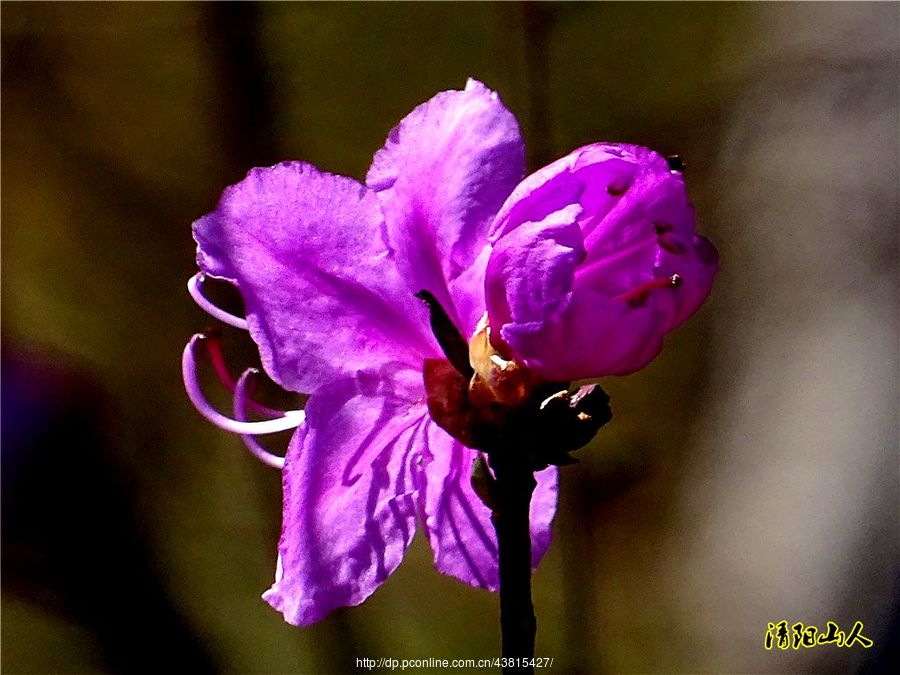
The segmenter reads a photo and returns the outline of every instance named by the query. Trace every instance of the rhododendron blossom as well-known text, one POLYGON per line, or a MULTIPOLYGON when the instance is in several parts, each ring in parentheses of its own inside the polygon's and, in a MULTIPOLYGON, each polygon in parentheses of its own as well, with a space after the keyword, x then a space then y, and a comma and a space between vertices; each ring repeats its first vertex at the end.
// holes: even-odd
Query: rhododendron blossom
POLYGON ((627 374, 642 368, 660 352, 664 336, 691 316, 708 296, 718 264, 718 252, 708 240, 694 233, 693 206, 688 202, 681 171, 670 168, 668 160, 653 151, 633 145, 596 144, 581 148, 529 176, 514 190, 491 225, 489 237, 493 245, 486 279, 487 307, 493 342, 540 375, 561 381, 627 374))
MULTIPOLYGON (((234 391, 234 417, 216 412, 200 393, 194 358, 203 336, 195 336, 184 350, 183 369, 187 391, 198 409, 215 424, 241 435, 256 456, 283 470, 284 508, 275 584, 263 596, 294 625, 315 622, 337 607, 360 604, 398 567, 420 521, 440 571, 472 585, 498 589, 498 552, 490 514, 469 482, 476 451, 460 442, 470 436, 428 412, 447 404, 445 374, 465 370, 436 333, 423 296, 470 345, 471 369, 484 387, 466 394, 466 405, 506 405, 541 382, 559 383, 637 370, 658 354, 663 336, 693 313, 708 293, 717 264, 714 247, 695 233, 681 175, 656 153, 634 146, 604 144, 584 147, 524 180, 524 150, 516 120, 493 92, 471 79, 464 90, 442 92, 413 110, 391 133, 375 157, 364 184, 296 161, 252 170, 243 181, 226 189, 215 211, 193 223, 200 271, 188 286, 198 303, 222 321, 247 330, 257 344, 265 372, 285 389, 310 395, 304 410, 282 413, 262 407, 249 397, 251 371, 231 381, 214 337, 205 340, 222 379, 234 391), (246 307, 246 319, 228 314, 204 298, 202 284, 206 276, 226 280, 238 287, 246 307), (253 437, 294 428, 285 459, 270 455, 253 437), (249 410, 266 419, 248 422, 249 410)), ((548 547, 557 494, 557 467, 540 470, 530 509, 532 563, 535 567, 548 547)))

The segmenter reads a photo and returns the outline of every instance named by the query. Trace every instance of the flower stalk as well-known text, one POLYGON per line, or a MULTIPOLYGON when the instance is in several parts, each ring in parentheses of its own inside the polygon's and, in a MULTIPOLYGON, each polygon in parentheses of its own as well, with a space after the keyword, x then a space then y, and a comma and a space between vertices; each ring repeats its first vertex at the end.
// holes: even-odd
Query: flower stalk
POLYGON ((532 470, 520 463, 500 463, 494 462, 494 506, 491 517, 496 532, 499 551, 500 611, 502 653, 504 660, 503 673, 534 673, 533 666, 536 624, 531 591, 531 541, 529 527, 529 507, 536 483, 532 470))

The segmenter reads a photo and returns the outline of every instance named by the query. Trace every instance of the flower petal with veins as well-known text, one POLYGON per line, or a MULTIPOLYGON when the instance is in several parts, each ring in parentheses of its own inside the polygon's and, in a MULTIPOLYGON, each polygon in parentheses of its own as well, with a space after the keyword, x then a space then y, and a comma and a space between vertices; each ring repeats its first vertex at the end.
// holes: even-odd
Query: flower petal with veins
POLYGON ((269 168, 253 169, 243 181, 226 189, 215 212, 194 222, 194 235, 198 245, 198 263, 206 273, 235 281, 245 302, 249 331, 258 345, 264 369, 276 382, 293 391, 311 391, 335 377, 393 362, 417 366, 426 356, 439 355, 422 306, 407 290, 382 236, 382 216, 375 194, 352 179, 326 174, 303 162, 287 162, 269 168))
POLYGON ((308 401, 306 423, 291 440, 283 472, 284 512, 279 551, 281 574, 264 598, 292 624, 305 625, 318 621, 337 607, 359 605, 397 568, 414 535, 416 525, 417 465, 421 452, 419 440, 428 413, 392 381, 370 373, 359 373, 356 377, 337 380, 317 390, 308 401))
POLYGON ((487 243, 486 234, 492 218, 524 174, 524 149, 517 122, 495 93, 477 81, 469 80, 464 91, 444 91, 417 107, 391 131, 383 148, 376 153, 366 179, 367 185, 376 192, 385 216, 388 242, 395 253, 401 274, 411 292, 427 290, 437 298, 465 337, 469 337, 484 309, 480 275, 469 283, 455 283, 478 259, 487 243), (473 301, 480 306, 480 310, 460 311, 473 301))
MULTIPOLYGON (((426 430, 426 460, 423 476, 424 484, 419 493, 420 504, 425 517, 425 529, 432 548, 437 569, 470 585, 495 590, 499 588, 498 555, 495 531, 490 519, 491 513, 476 494, 471 484, 471 474, 475 453, 462 445, 429 420, 426 430)), ((556 510, 558 483, 556 467, 550 467, 536 474, 537 483, 531 504, 532 567, 536 567, 549 547, 552 537, 550 527, 556 510)))

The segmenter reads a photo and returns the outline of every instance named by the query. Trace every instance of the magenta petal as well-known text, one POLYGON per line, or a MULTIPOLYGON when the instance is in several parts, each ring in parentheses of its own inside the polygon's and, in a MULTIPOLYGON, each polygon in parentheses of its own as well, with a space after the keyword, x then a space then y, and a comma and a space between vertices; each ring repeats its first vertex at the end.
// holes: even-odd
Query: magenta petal
MULTIPOLYGON (((434 554, 435 566, 441 572, 474 586, 496 591, 499 587, 498 556, 496 537, 490 517, 490 511, 475 494, 470 482, 472 465, 476 455, 474 451, 461 445, 432 422, 427 427, 427 452, 425 456, 424 486, 420 494, 420 503, 425 515, 425 528, 434 554)), ((556 511, 558 484, 556 467, 551 467, 536 474, 538 484, 533 495, 531 507, 532 567, 537 566, 551 542, 551 524, 556 511)))
POLYGON ((561 381, 630 374, 646 365, 661 351, 665 325, 664 318, 660 311, 650 308, 631 308, 625 302, 608 298, 591 290, 581 290, 571 295, 570 302, 555 320, 538 324, 508 324, 501 329, 501 336, 517 356, 538 374, 547 379, 561 381))
POLYGON ((654 293, 649 296, 647 305, 653 307, 665 315, 666 331, 672 330, 680 325, 697 311, 710 293, 714 278, 718 270, 718 252, 709 240, 699 235, 691 235, 682 239, 682 247, 673 251, 661 250, 658 255, 655 271, 657 276, 666 277, 676 274, 681 279, 680 286, 667 293, 654 293))
POLYGON ((307 392, 335 377, 398 362, 418 367, 422 358, 439 353, 428 330, 425 310, 405 286, 383 238, 383 221, 375 194, 352 179, 324 173, 305 163, 289 162, 272 167, 252 170, 245 180, 225 190, 216 211, 194 222, 194 236, 198 244, 198 264, 206 273, 236 281, 244 299, 250 331, 260 350, 263 365, 271 377, 287 389, 307 392))
MULTIPOLYGON (((554 321, 569 301, 576 268, 584 257, 581 232, 576 221, 581 212, 580 206, 575 204, 549 214, 541 222, 526 222, 509 232, 496 243, 490 256, 485 279, 486 300, 490 325, 496 328, 492 337, 499 338, 501 326, 529 324, 530 330, 541 331, 544 325, 554 321)), ((529 365, 526 355, 517 353, 529 365)))
POLYGON ((532 546, 532 569, 537 568, 552 541, 552 532, 551 525, 556 513, 558 498, 558 467, 551 466, 535 474, 537 485, 532 496, 530 508, 530 530, 532 546))
POLYGON ((683 176, 679 173, 668 170, 665 160, 656 153, 645 151, 644 164, 630 165, 619 180, 625 183, 630 182, 630 186, 614 203, 611 208, 592 212, 592 217, 582 224, 589 260, 601 258, 618 252, 631 243, 641 240, 656 239, 656 228, 664 228, 678 236, 687 236, 694 231, 694 211, 687 197, 683 176))
POLYGON ((483 302, 481 278, 468 283, 452 284, 475 262, 485 245, 487 229, 495 214, 522 176, 524 165, 523 145, 515 118, 504 106, 497 95, 479 82, 470 79, 464 91, 444 91, 417 107, 392 130, 384 147, 376 153, 366 180, 368 186, 378 194, 386 220, 388 240, 410 291, 429 290, 440 302, 467 338, 475 328, 469 317, 482 312, 467 311, 463 316, 460 305, 483 302))
POLYGON ((361 374, 355 379, 345 379, 326 385, 313 394, 306 408, 306 424, 297 431, 288 450, 283 476, 284 509, 281 539, 279 545, 279 571, 274 585, 263 596, 290 623, 303 626, 319 620, 336 608, 361 604, 396 569, 412 539, 416 526, 417 482, 415 475, 427 418, 426 409, 414 400, 421 392, 410 394, 396 383, 373 375, 361 374))
POLYGON ((450 295, 454 300, 463 335, 468 339, 474 331, 475 327, 484 315, 486 302, 484 290, 485 271, 491 254, 491 246, 485 246, 470 268, 449 283, 450 295))
POLYGON ((602 217, 612 210, 635 183, 635 177, 643 171, 670 173, 665 159, 656 153, 640 146, 621 144, 600 143, 582 147, 529 175, 516 188, 503 205, 490 229, 489 236, 492 242, 527 221, 539 221, 552 212, 578 202, 593 218, 602 217))

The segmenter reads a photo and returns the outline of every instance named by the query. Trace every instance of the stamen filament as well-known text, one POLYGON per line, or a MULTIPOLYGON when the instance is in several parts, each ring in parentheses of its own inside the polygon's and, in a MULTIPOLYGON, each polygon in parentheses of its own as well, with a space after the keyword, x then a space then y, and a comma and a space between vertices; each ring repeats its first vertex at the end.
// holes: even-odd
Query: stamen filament
POLYGON ((255 435, 273 433, 293 429, 300 425, 305 419, 305 413, 301 410, 293 410, 284 412, 282 417, 264 421, 249 422, 232 419, 216 411, 213 407, 205 398, 198 381, 194 349, 198 341, 204 339, 204 335, 196 334, 190 340, 184 350, 182 360, 182 370, 184 385, 189 398, 199 413, 209 421, 222 429, 235 433, 255 435))
POLYGON ((617 262, 644 249, 650 248, 657 244, 657 238, 645 237, 626 245, 619 249, 594 260, 585 263, 579 266, 575 271, 576 283, 586 283, 592 281, 597 274, 617 262))
POLYGON ((212 303, 202 294, 202 285, 206 278, 205 274, 201 273, 196 274, 189 279, 187 286, 189 292, 191 296, 202 309, 215 318, 227 324, 240 329, 248 330, 248 325, 246 319, 237 316, 225 311, 212 303))
POLYGON ((643 301, 648 294, 653 290, 660 288, 676 288, 680 286, 682 282, 681 276, 677 273, 666 277, 660 277, 652 279, 626 292, 616 296, 617 299, 629 302, 638 302, 643 301))
MULTIPOLYGON (((217 334, 211 332, 204 335, 204 341, 212 363, 217 375, 225 388, 229 391, 235 393, 236 384, 227 366, 222 349, 221 341, 217 334)), ((250 409, 262 415, 275 417, 279 417, 283 415, 283 411, 273 409, 263 405, 253 400, 248 398, 247 405, 250 409)))
MULTIPOLYGON (((238 421, 246 423, 246 405, 248 401, 248 388, 250 380, 259 373, 255 368, 249 368, 239 377, 234 390, 234 414, 238 421)), ((241 434, 241 437, 251 454, 264 464, 280 470, 284 467, 285 459, 270 452, 266 449, 251 435, 241 434)))

